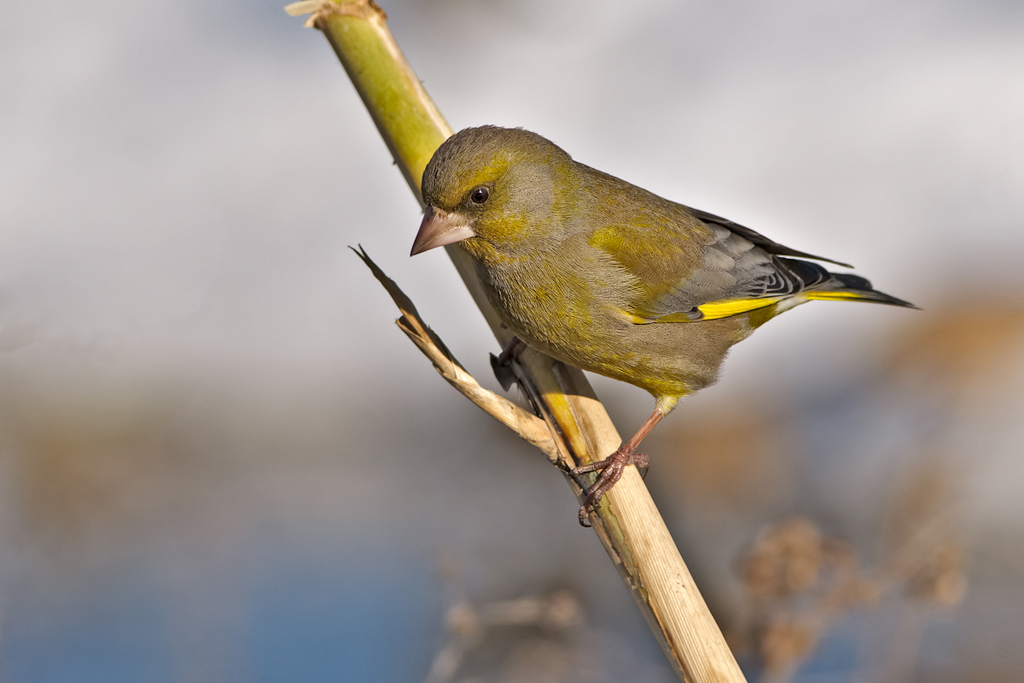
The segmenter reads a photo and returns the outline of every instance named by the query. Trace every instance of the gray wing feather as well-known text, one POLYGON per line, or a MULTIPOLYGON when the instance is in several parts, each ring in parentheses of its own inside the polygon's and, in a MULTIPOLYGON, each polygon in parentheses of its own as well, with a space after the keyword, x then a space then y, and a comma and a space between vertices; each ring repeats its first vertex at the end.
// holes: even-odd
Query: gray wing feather
POLYGON ((769 253, 780 256, 787 256, 827 262, 849 268, 853 267, 849 264, 799 251, 780 244, 751 229, 729 220, 707 212, 690 208, 690 212, 698 219, 707 225, 722 227, 735 234, 740 236, 769 253))
POLYGON ((780 258, 746 237, 718 223, 706 223, 713 233, 713 241, 705 247, 701 266, 669 293, 659 298, 644 312, 655 318, 685 312, 694 320, 702 316, 697 307, 703 304, 716 301, 792 296, 806 288, 820 283, 831 277, 825 269, 813 263, 780 258))

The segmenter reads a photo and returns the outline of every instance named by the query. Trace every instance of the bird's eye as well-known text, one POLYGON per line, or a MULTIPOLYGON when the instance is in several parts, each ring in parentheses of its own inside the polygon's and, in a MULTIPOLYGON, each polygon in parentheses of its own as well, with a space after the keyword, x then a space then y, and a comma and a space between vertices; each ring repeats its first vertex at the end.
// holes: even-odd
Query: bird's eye
POLYGON ((475 204, 480 205, 484 204, 489 199, 489 190, 486 186, 481 186, 473 189, 470 195, 470 201, 475 204))

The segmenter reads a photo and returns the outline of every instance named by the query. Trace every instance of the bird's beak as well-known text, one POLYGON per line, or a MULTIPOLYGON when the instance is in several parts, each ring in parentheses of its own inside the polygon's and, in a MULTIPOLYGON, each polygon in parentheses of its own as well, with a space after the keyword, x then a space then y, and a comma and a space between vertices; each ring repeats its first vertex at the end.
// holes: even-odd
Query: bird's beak
POLYGON ((464 218, 456 214, 444 211, 428 205, 411 251, 411 256, 433 248, 455 243, 474 236, 475 232, 467 224, 464 218))

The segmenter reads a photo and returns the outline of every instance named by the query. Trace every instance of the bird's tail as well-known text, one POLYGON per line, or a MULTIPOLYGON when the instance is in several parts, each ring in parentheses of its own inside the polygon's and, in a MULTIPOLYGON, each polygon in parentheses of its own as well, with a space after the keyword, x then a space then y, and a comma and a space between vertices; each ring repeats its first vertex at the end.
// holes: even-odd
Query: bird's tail
POLYGON ((830 272, 831 278, 820 285, 805 292, 805 296, 811 300, 841 300, 864 301, 911 308, 919 308, 914 304, 873 289, 871 283, 866 279, 857 275, 834 273, 830 272))
POLYGON ((836 273, 827 270, 818 264, 801 260, 783 259, 786 265, 804 284, 803 296, 809 300, 840 300, 865 301, 912 308, 919 308, 910 303, 874 289, 868 280, 857 275, 836 273))

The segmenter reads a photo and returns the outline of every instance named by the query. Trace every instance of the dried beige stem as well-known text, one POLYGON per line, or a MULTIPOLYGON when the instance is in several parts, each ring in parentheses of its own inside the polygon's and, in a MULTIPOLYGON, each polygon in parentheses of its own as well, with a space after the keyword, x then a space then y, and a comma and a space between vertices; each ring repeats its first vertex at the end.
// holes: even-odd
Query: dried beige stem
POLYGON ((372 260, 361 248, 353 251, 361 258, 392 298, 403 315, 396 322, 399 327, 431 361, 443 378, 474 403, 525 440, 538 448, 553 461, 557 458, 558 449, 549 427, 544 421, 513 403, 480 385, 453 356, 441 339, 423 322, 415 306, 408 297, 372 260))

